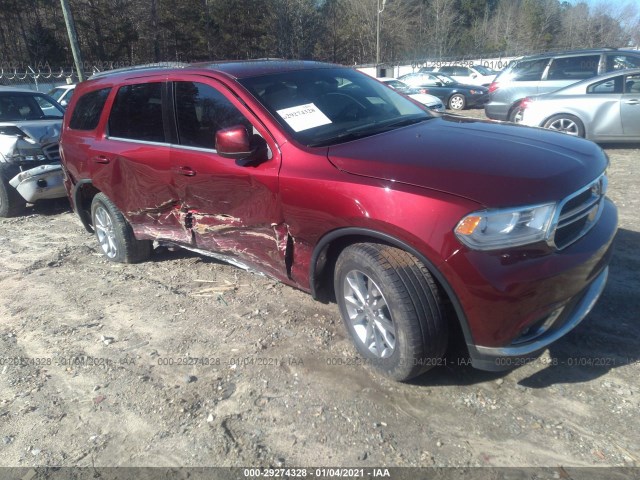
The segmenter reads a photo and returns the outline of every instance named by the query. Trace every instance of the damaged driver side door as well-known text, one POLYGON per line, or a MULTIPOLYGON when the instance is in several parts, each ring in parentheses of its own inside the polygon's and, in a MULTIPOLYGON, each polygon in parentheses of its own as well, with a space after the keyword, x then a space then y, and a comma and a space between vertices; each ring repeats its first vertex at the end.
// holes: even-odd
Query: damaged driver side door
POLYGON ((193 233, 192 247, 215 256, 223 255, 225 260, 245 268, 252 268, 285 279, 287 269, 285 263, 288 240, 287 230, 283 222, 278 193, 278 177, 280 158, 277 149, 268 147, 264 138, 240 110, 241 105, 225 88, 208 79, 204 82, 199 76, 197 81, 178 81, 172 82, 177 141, 172 145, 171 158, 172 170, 185 221, 185 227, 193 233), (216 133, 220 130, 242 124, 258 143, 262 142, 260 159, 230 159, 217 154, 215 142, 216 133))

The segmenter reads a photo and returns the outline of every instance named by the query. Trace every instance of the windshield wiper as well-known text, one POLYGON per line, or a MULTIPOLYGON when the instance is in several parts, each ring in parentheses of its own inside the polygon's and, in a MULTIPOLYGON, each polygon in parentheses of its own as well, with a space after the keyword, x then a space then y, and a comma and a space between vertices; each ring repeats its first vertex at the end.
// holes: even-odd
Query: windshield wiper
POLYGON ((368 124, 369 125, 359 126, 355 129, 348 130, 336 136, 314 143, 308 145, 311 147, 315 147, 328 146, 336 143, 350 141, 388 131, 398 128, 415 124, 434 118, 429 116, 411 116, 411 117, 398 120, 393 122, 368 124))

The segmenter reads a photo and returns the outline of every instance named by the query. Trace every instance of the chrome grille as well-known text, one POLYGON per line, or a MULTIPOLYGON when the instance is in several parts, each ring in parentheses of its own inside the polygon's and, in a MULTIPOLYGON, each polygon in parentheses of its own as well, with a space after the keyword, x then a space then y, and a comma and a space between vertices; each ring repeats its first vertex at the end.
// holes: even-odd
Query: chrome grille
POLYGON ((553 243, 557 249, 561 249, 565 248, 573 243, 586 234, 597 221, 600 215, 606 191, 607 183, 607 177, 603 174, 596 180, 567 198, 561 202, 553 236, 553 243))
POLYGON ((42 147, 42 149, 47 159, 53 162, 57 161, 61 161, 60 160, 59 146, 58 143, 53 143, 55 144, 50 144, 42 147))

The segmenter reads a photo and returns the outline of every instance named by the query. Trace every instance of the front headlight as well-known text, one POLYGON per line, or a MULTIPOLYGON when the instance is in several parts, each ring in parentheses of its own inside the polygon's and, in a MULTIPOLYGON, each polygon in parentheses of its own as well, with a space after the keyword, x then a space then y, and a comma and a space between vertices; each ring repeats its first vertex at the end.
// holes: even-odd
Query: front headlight
POLYGON ((508 209, 485 210, 472 213, 463 218, 455 228, 455 233, 458 239, 470 248, 476 250, 493 250, 529 244, 546 239, 554 217, 556 203, 508 209))
POLYGON ((473 94, 482 94, 483 92, 479 90, 472 90, 474 89, 470 90, 470 93, 473 94))
POLYGON ((34 161, 43 161, 48 159, 41 148, 34 147, 28 149, 22 148, 18 148, 16 153, 14 153, 12 157, 12 161, 16 163, 20 163, 34 161))

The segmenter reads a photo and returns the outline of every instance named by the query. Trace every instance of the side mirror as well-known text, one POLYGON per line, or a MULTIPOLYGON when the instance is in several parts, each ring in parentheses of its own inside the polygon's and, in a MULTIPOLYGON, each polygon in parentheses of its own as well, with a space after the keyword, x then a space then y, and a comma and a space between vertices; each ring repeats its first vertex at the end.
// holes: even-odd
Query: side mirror
POLYGON ((215 147, 219 155, 226 158, 239 159, 243 159, 249 157, 255 153, 256 149, 252 148, 249 135, 245 127, 241 125, 236 125, 224 129, 218 130, 215 135, 215 147))

